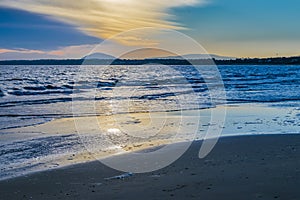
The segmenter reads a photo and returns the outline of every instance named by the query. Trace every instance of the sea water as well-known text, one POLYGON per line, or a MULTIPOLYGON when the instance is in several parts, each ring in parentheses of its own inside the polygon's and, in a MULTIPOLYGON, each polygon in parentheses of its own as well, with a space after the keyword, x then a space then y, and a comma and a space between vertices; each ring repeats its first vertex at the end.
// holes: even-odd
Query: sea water
POLYGON ((300 66, 218 66, 218 71, 211 70, 210 66, 202 66, 200 71, 192 66, 170 66, 164 67, 152 65, 146 66, 41 66, 0 66, 0 152, 1 179, 24 173, 35 169, 50 168, 48 162, 51 157, 53 167, 59 164, 55 161, 57 155, 67 155, 80 152, 83 147, 75 133, 60 135, 43 135, 39 133, 29 139, 25 138, 24 133, 14 133, 14 137, 10 136, 10 129, 41 124, 55 119, 75 116, 79 117, 99 115, 109 115, 121 113, 162 112, 211 108, 224 104, 237 105, 243 104, 247 105, 253 103, 270 107, 269 114, 265 112, 255 116, 259 112, 260 108, 253 114, 250 109, 242 112, 242 109, 234 110, 227 121, 227 126, 224 130, 225 135, 272 133, 298 133, 300 116, 300 66), (214 82, 218 72, 221 76, 223 81, 214 82), (221 91, 226 90, 226 97, 221 91), (212 92, 215 96, 212 102, 212 92))

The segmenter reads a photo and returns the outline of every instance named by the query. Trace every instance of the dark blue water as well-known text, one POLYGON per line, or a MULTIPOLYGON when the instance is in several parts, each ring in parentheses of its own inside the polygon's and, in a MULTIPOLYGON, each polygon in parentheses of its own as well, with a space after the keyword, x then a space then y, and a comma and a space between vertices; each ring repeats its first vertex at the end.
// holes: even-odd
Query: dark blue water
MULTIPOLYGON (((228 103, 260 102, 287 102, 300 100, 300 66, 218 66, 226 92, 226 97, 217 91, 223 89, 216 81, 216 86, 212 86, 217 72, 205 69, 205 65, 200 72, 191 66, 173 66, 163 68, 159 66, 110 66, 106 68, 102 66, 0 66, 0 129, 4 129, 42 123, 51 119, 69 116, 73 116, 72 105, 80 107, 80 115, 105 114, 122 111, 122 102, 131 102, 130 112, 139 112, 147 110, 160 111, 202 108, 215 106, 215 102, 224 103, 226 99, 228 103), (210 95, 212 91, 217 100, 212 104, 210 95), (96 106, 92 106, 84 102, 91 102, 92 99, 96 106), (113 102, 114 109, 108 109, 113 102)), ((128 106, 123 111, 128 111, 128 106)))

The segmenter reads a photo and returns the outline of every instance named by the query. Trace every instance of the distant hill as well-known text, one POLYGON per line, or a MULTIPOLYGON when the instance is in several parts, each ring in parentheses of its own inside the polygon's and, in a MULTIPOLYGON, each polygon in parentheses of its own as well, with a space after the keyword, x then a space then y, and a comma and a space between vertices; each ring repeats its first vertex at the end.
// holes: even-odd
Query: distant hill
POLYGON ((152 59, 189 59, 194 60, 203 59, 207 59, 224 60, 232 60, 237 59, 233 57, 221 56, 213 54, 185 54, 187 55, 178 56, 174 56, 160 57, 156 57, 152 59))
MULTIPOLYGON (((237 59, 233 57, 221 56, 213 54, 185 54, 187 55, 177 56, 157 57, 149 58, 147 59, 176 59, 180 60, 185 59, 191 59, 195 60, 202 59, 207 59, 224 60, 230 60, 237 59)), ((108 59, 109 60, 113 60, 117 58, 114 56, 102 53, 94 53, 81 58, 84 59, 95 59, 104 60, 108 59)))
POLYGON ((82 59, 92 59, 107 60, 112 60, 116 59, 114 56, 102 53, 94 53, 83 57, 82 59))

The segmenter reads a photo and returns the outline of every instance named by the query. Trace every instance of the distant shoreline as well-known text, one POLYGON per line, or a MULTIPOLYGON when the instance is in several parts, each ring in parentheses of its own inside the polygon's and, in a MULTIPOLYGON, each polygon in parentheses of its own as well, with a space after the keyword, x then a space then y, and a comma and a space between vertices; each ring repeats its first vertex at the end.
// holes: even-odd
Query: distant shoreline
POLYGON ((30 60, 4 60, 0 61, 0 65, 155 65, 159 64, 164 65, 300 65, 300 56, 298 57, 285 57, 263 58, 241 58, 229 60, 204 59, 190 59, 186 60, 182 59, 116 59, 112 60, 108 59, 72 59, 56 60, 52 59, 30 60))

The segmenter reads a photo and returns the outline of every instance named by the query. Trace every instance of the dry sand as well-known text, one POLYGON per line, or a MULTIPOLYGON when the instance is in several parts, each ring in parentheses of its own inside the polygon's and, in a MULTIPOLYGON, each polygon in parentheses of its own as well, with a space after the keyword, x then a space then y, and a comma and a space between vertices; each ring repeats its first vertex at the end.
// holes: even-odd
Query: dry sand
POLYGON ((222 138, 210 154, 203 159, 198 159, 198 152, 202 142, 194 142, 190 149, 176 162, 165 168, 151 173, 137 174, 127 178, 106 180, 106 178, 122 174, 122 173, 109 168, 97 161, 89 163, 74 165, 68 167, 41 172, 0 182, 0 199, 82 199, 202 199, 206 200, 215 199, 239 199, 243 200, 258 199, 267 199, 300 200, 300 135, 265 135, 263 136, 247 136, 222 138))

